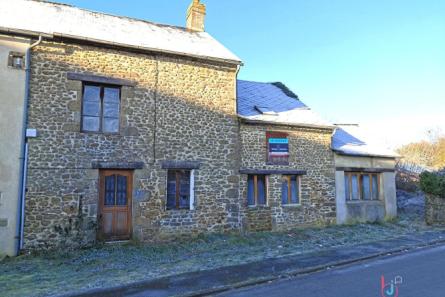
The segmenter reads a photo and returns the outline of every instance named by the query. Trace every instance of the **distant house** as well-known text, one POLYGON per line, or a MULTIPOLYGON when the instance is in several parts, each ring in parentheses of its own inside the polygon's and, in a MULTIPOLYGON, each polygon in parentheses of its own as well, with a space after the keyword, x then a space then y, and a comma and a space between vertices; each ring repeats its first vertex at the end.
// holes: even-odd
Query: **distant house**
POLYGON ((205 6, 194 0, 187 11, 187 28, 182 28, 93 12, 62 4, 21 0, 8 2, 0 12, 0 75, 9 79, 8 83, 1 81, 0 99, 10 115, 7 121, 0 118, 1 128, 12 126, 7 135, 1 134, 0 163, 5 168, 14 168, 14 180, 0 174, 0 237, 5 239, 0 245, 1 250, 12 255, 20 248, 29 249, 89 245, 97 240, 112 241, 135 239, 151 242, 208 232, 282 230, 318 223, 342 223, 354 220, 375 220, 396 215, 395 200, 393 155, 378 155, 371 151, 361 156, 348 151, 340 128, 324 120, 301 102, 298 96, 281 83, 261 83, 236 80, 242 61, 204 31, 205 6), (9 139, 11 148, 2 144, 9 139))

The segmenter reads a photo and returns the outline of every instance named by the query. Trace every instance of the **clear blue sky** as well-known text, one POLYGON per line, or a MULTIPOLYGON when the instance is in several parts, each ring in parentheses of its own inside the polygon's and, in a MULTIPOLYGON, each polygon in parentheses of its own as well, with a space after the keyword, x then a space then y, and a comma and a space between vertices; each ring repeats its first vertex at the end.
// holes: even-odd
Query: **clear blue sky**
MULTIPOLYGON (((207 6, 206 30, 246 62, 238 78, 268 82, 282 81, 299 94, 303 101, 328 119, 337 122, 359 122, 370 129, 369 134, 379 133, 394 145, 418 139, 428 129, 439 127, 445 132, 445 1, 441 0, 265 0, 202 0, 207 6)), ((186 8, 191 0, 60 0, 62 2, 93 10, 144 19, 156 22, 184 26, 186 8)))

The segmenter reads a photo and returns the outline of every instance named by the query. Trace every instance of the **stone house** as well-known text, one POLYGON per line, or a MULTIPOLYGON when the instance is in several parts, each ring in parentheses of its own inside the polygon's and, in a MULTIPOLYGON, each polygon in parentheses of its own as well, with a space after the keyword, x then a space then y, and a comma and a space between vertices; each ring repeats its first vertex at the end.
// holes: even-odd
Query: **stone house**
POLYGON ((243 212, 244 222, 248 229, 259 230, 281 230, 303 225, 318 223, 334 223, 336 214, 335 205, 335 187, 334 154, 331 149, 331 139, 335 126, 325 121, 299 100, 298 96, 293 93, 282 84, 278 83, 263 83, 244 81, 238 81, 238 112, 240 119, 241 158, 240 171, 241 175, 240 194, 242 198, 247 197, 247 206, 243 212), (256 189, 258 183, 264 183, 264 188, 253 194, 249 193, 249 188, 256 189), (248 198, 254 195, 256 199, 248 198))
MULTIPOLYGON (((26 148, 23 180, 26 185, 26 194, 11 200, 24 207, 24 215, 17 214, 18 229, 25 249, 89 245, 97 240, 116 241, 132 239, 151 242, 208 232, 282 230, 309 224, 345 222, 349 219, 338 213, 341 190, 335 186, 340 183, 340 150, 333 146, 338 127, 323 120, 282 84, 259 83, 236 80, 242 61, 204 31, 205 6, 198 0, 193 0, 187 12, 187 27, 183 28, 87 11, 67 5, 38 1, 12 1, 0 11, 0 33, 7 38, 27 38, 28 44, 34 42, 28 61, 30 72, 29 82, 18 81, 26 90, 26 127, 30 133, 24 144, 16 143, 15 148, 26 148)), ((387 197, 381 190, 378 199, 384 204, 387 197)), ((387 209, 385 215, 396 215, 387 209)), ((370 170, 379 175, 384 171, 370 170)))

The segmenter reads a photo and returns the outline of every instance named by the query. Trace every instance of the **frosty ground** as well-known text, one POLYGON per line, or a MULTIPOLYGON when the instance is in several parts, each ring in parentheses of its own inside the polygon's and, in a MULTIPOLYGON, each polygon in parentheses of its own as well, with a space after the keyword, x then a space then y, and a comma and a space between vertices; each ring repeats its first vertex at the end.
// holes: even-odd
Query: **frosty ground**
POLYGON ((107 287, 187 272, 240 264, 270 258, 307 253, 339 246, 348 246, 398 237, 409 234, 414 234, 432 230, 438 230, 443 227, 433 227, 425 225, 423 219, 423 211, 424 199, 422 193, 411 193, 398 191, 399 216, 397 220, 376 224, 362 224, 339 226, 321 226, 294 230, 280 233, 266 232, 246 234, 213 234, 168 244, 157 244, 149 245, 132 242, 118 245, 99 245, 92 248, 70 252, 48 252, 5 259, 0 264, 0 285, 2 296, 55 296, 86 289, 107 287))

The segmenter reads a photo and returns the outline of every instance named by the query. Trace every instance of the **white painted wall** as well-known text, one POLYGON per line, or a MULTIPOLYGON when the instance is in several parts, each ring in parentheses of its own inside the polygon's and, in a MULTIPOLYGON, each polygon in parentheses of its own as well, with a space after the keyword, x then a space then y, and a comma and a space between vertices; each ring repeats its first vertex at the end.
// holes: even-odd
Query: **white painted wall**
POLYGON ((345 192, 345 182, 344 177, 345 179, 344 171, 336 171, 335 177, 336 189, 336 216, 337 224, 343 224, 347 223, 348 218, 347 214, 347 210, 345 192))
MULTIPOLYGON (((360 201, 346 202, 345 191, 344 171, 336 170, 336 197, 337 219, 337 224, 343 224, 356 221, 369 221, 382 220, 385 218, 393 218, 397 216, 397 204, 395 178, 395 172, 383 172, 380 177, 380 201, 360 201)), ((372 157, 362 157, 348 156, 335 154, 335 167, 362 168, 385 169, 395 169, 395 159, 372 157)))
POLYGON ((0 253, 6 254, 11 256, 15 255, 17 242, 15 238, 17 225, 20 165, 20 158, 24 102, 25 86, 25 70, 8 67, 8 56, 11 51, 24 53, 29 45, 29 40, 18 38, 14 38, 0 35, 0 190, 1 194, 0 203, 0 253))
POLYGON ((389 218, 395 218, 397 215, 397 203, 396 188, 395 173, 393 172, 386 172, 382 174, 383 182, 383 192, 384 196, 385 206, 386 217, 389 218))
POLYGON ((389 169, 394 169, 396 164, 395 159, 388 158, 370 157, 366 157, 348 156, 335 154, 335 163, 336 167, 351 167, 366 168, 389 169))

